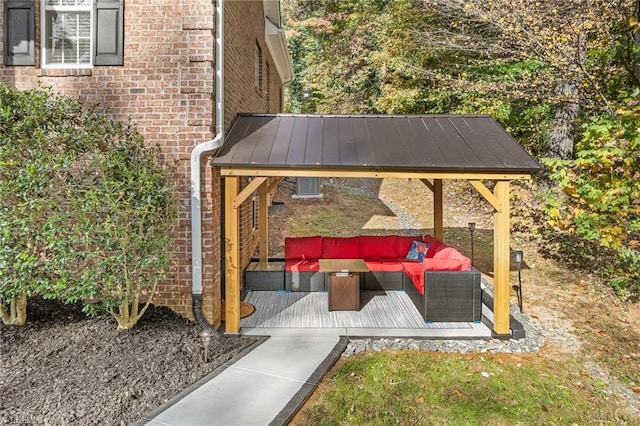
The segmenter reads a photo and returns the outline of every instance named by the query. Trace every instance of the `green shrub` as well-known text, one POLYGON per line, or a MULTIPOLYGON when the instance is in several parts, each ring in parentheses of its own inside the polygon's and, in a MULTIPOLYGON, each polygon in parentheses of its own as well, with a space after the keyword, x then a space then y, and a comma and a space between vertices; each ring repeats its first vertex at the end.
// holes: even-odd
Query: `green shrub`
MULTIPOLYGON (((84 302, 86 312, 108 311, 117 319, 119 328, 131 328, 151 302, 158 281, 162 279, 169 260, 170 226, 175 213, 174 191, 160 162, 157 150, 145 147, 143 139, 133 126, 110 120, 105 113, 71 98, 55 95, 46 89, 19 91, 0 84, 0 126, 2 133, 0 148, 0 277, 2 283, 0 294, 3 308, 22 297, 36 294, 68 302, 84 302), (141 311, 138 305, 144 299, 146 304, 141 311)), ((3 315, 3 320, 11 322, 11 315, 3 315)))
POLYGON ((640 297, 640 129, 638 125, 640 118, 640 89, 624 96, 614 115, 595 116, 585 125, 581 141, 577 145, 577 158, 573 160, 543 160, 551 172, 550 176, 558 184, 561 194, 554 192, 549 195, 546 205, 549 232, 567 253, 581 257, 587 262, 594 262, 593 249, 578 254, 573 248, 595 244, 595 269, 604 274, 611 282, 612 286, 620 295, 634 299, 640 297), (574 235, 584 240, 584 244, 575 242, 574 235))

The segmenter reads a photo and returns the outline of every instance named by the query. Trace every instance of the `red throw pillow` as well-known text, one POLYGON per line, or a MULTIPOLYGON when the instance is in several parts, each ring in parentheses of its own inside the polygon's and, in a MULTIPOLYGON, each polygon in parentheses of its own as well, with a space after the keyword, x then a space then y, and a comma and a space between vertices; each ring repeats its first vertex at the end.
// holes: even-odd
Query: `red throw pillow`
POLYGON ((413 241, 421 240, 419 236, 396 236, 396 253, 395 257, 401 259, 405 258, 407 254, 410 249, 413 241))

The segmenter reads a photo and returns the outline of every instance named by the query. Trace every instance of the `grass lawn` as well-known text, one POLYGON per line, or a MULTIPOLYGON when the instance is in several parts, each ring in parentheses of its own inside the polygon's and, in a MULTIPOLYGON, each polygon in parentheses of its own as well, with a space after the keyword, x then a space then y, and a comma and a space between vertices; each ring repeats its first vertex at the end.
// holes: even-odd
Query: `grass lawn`
POLYGON ((446 425, 532 425, 536 424, 555 425, 634 424, 630 416, 609 400, 601 384, 590 378, 574 362, 542 360, 534 355, 522 356, 499 354, 457 355, 408 351, 385 351, 376 353, 363 353, 339 363, 330 374, 327 382, 298 415, 293 425, 446 425))

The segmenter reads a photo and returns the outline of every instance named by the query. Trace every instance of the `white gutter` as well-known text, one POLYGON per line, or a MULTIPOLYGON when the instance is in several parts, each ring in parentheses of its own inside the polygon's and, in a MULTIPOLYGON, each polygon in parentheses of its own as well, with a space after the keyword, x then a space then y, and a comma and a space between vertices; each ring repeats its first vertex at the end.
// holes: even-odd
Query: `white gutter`
POLYGON ((203 289, 202 276, 202 231, 201 202, 201 163, 203 155, 212 152, 221 147, 224 140, 224 96, 223 92, 224 62, 223 46, 224 32, 223 26, 224 16, 223 0, 216 0, 215 66, 215 123, 215 136, 212 140, 196 145, 191 153, 191 230, 192 252, 192 291, 194 316, 199 325, 212 331, 211 327, 202 316, 201 303, 203 289))
POLYGON ((285 31, 273 22, 269 17, 265 16, 265 42, 270 52, 283 85, 291 82, 294 78, 294 74, 286 39, 285 31))

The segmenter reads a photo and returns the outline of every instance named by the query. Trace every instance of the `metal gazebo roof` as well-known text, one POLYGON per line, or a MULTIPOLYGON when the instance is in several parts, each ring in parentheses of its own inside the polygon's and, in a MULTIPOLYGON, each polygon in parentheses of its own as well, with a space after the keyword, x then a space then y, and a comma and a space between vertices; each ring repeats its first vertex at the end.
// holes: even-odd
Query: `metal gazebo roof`
POLYGON ((373 168, 389 171, 450 172, 529 173, 540 169, 540 165, 507 133, 490 116, 478 115, 338 115, 240 114, 236 119, 223 145, 212 162, 214 166, 225 167, 295 169, 347 168, 352 170, 373 168))

